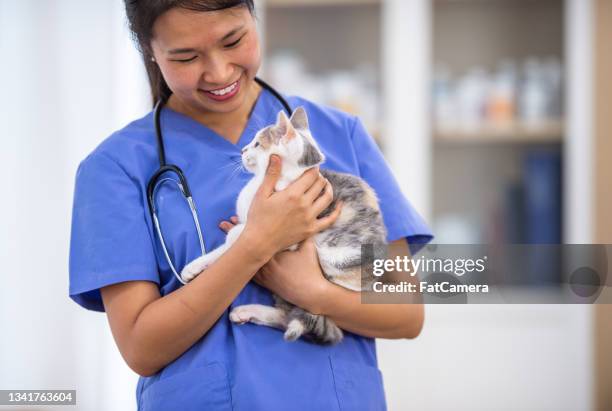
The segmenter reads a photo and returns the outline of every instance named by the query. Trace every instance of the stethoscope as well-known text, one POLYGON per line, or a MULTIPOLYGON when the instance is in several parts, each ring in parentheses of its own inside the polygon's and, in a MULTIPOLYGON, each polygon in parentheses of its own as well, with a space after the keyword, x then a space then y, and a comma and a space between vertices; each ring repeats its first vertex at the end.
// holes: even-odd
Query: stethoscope
MULTIPOLYGON (((159 167, 152 176, 149 181, 147 187, 147 200, 152 219, 166 259, 174 275, 180 283, 186 284, 180 276, 171 260, 162 232, 157 210, 154 199, 158 188, 165 182, 176 184, 189 206, 197 233, 202 255, 206 254, 201 227, 199 221, 194 200, 186 178, 181 168, 176 165, 166 163, 166 159, 160 120, 161 109, 165 103, 165 99, 160 99, 156 104, 154 110, 154 118, 157 150, 159 161, 159 167), (178 177, 178 181, 167 176, 166 173, 173 173, 178 177)), ((255 77, 255 81, 264 89, 268 91, 279 101, 290 116, 292 115, 292 110, 286 99, 281 96, 275 89, 259 78, 255 77)))

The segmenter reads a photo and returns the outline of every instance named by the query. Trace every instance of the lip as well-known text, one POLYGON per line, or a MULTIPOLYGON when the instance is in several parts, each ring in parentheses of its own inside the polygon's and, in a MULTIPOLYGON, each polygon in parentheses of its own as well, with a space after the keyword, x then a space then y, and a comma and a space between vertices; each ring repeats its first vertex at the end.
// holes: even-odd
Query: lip
POLYGON ((213 90, 212 91, 220 90, 232 85, 232 84, 236 83, 236 86, 233 91, 222 96, 216 95, 210 92, 205 90, 201 90, 206 96, 212 100, 219 102, 224 101, 226 101, 232 98, 237 95, 240 90, 241 84, 241 76, 236 82, 232 83, 231 83, 227 86, 223 87, 213 90))

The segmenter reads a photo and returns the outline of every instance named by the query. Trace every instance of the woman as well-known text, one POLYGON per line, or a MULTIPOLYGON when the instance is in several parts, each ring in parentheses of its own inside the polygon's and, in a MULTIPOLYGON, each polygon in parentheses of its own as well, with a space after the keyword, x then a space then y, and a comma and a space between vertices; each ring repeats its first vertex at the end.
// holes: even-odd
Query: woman
MULTIPOLYGON (((166 261, 147 206, 147 182, 158 167, 153 112, 111 135, 82 162, 77 173, 73 215, 70 267, 70 295, 80 306, 106 312, 116 343, 127 364, 141 376, 137 389, 138 410, 270 410, 385 409, 385 398, 373 338, 412 338, 419 334, 424 319, 422 305, 362 305, 358 294, 324 280, 310 236, 334 223, 339 210, 320 220, 316 216, 331 203, 332 194, 329 185, 315 169, 306 173, 284 191, 272 192, 282 164, 275 157, 250 209, 247 226, 234 246, 200 276, 181 287, 166 261), (271 292, 312 312, 327 315, 346 331, 344 341, 334 346, 320 346, 301 339, 291 344, 283 340, 280 330, 251 324, 237 325, 227 319, 231 308, 248 303, 273 304, 271 292), (306 240, 297 252, 278 252, 301 240, 306 240)), ((126 1, 126 12, 146 65, 154 100, 166 100, 160 116, 168 162, 181 166, 191 184, 207 251, 223 243, 238 193, 251 177, 230 167, 240 160, 241 148, 249 142, 260 127, 273 123, 282 106, 277 98, 254 82, 261 61, 252 0, 163 0, 126 1)), ((287 99, 291 107, 305 106, 310 118, 311 129, 327 159, 324 167, 360 175, 377 191, 393 252, 408 254, 407 240, 418 247, 432 238, 428 229, 403 196, 377 148, 356 118, 293 96, 287 99)), ((158 189, 158 206, 165 241, 177 270, 202 253, 190 213, 171 183, 158 189)))

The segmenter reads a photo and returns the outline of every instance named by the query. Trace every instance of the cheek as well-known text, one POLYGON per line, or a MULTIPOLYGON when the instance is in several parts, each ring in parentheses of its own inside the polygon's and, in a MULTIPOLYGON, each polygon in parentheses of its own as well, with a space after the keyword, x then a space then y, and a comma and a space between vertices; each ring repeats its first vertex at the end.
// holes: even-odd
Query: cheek
POLYGON ((240 51, 240 54, 237 58, 237 63, 246 69, 250 78, 254 77, 258 70, 260 66, 261 62, 261 55, 259 46, 259 42, 257 36, 253 36, 250 40, 245 43, 240 51))
POLYGON ((257 158, 257 166, 259 170, 264 174, 268 166, 269 157, 269 153, 259 153, 259 154, 257 158))
POLYGON ((287 156, 295 159, 299 159, 301 156, 301 146, 298 141, 294 137, 289 143, 285 144, 282 145, 284 151, 287 155, 287 156))
POLYGON ((287 148, 283 143, 276 145, 274 151, 276 153, 283 157, 289 157, 287 148))
POLYGON ((160 64, 159 66, 163 76, 170 89, 174 92, 180 94, 181 90, 189 91, 197 86, 199 77, 197 70, 194 70, 195 65, 182 67, 175 64, 160 64))

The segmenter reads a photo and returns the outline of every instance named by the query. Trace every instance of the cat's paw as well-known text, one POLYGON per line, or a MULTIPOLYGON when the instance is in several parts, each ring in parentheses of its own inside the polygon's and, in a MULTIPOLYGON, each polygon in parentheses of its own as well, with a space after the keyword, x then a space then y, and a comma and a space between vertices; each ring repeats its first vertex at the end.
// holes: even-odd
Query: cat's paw
POLYGON ((188 282, 192 280, 197 276, 209 266, 209 261, 205 257, 207 256, 202 256, 191 262, 185 266, 181 272, 181 277, 183 281, 188 282))
POLYGON ((250 307, 246 306, 239 306, 234 308, 233 308, 229 315, 230 321, 239 324, 243 324, 249 322, 253 318, 254 314, 250 307))
POLYGON ((342 341, 343 337, 343 333, 341 329, 335 325, 332 325, 328 330, 327 336, 325 338, 325 343, 334 345, 342 341))
POLYGON ((286 330, 284 334, 284 339, 287 341, 295 341, 302 336, 305 330, 304 324, 298 319, 292 319, 288 324, 286 330))

